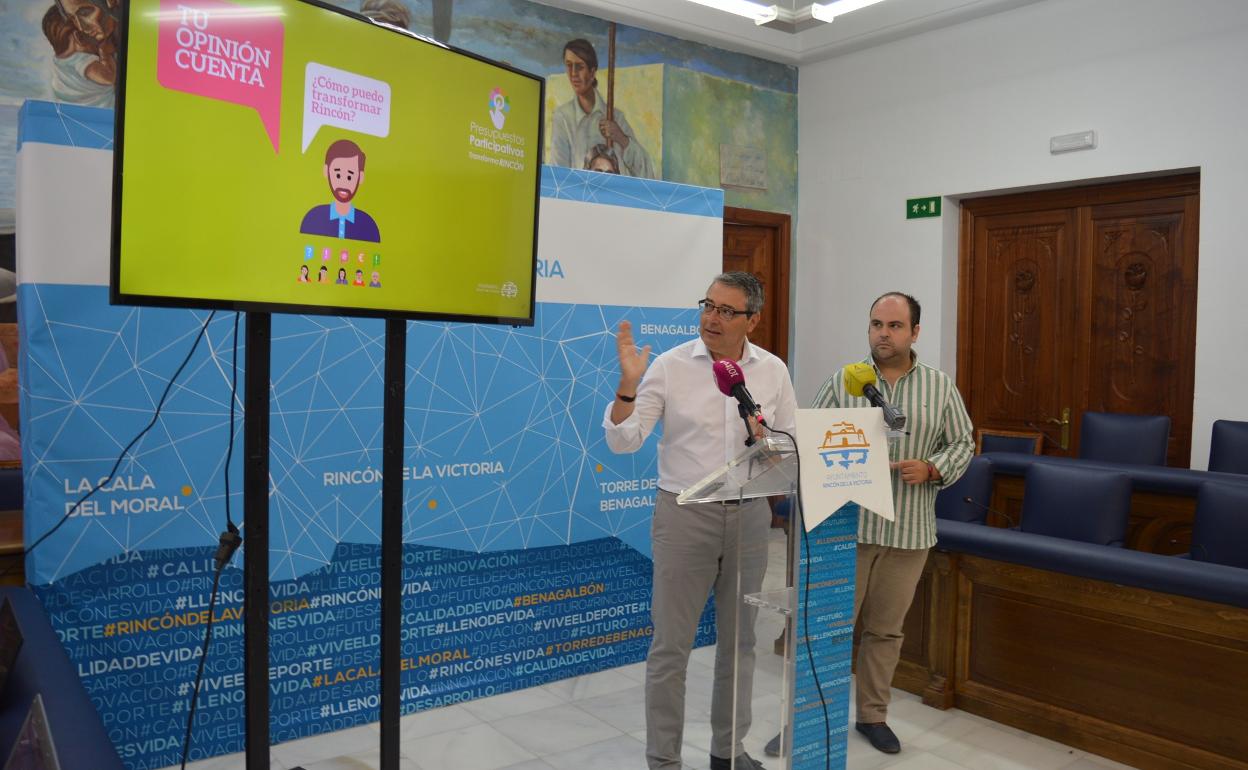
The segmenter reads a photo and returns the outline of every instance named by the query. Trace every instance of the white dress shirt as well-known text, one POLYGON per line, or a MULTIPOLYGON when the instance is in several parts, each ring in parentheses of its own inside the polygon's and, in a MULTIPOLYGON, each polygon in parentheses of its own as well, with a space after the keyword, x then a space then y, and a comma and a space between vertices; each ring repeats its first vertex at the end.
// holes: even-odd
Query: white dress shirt
MULTIPOLYGON (((603 424, 608 447, 617 455, 637 451, 661 419, 664 425, 658 448, 659 488, 678 494, 745 450, 746 427, 739 414, 736 400, 719 392, 712 369, 713 359, 700 336, 659 355, 649 366, 637 390, 634 412, 617 426, 611 420, 612 403, 607 406, 603 424)), ((776 356, 745 341, 741 367, 747 387, 761 409, 768 426, 794 434, 796 397, 786 365, 776 356)))

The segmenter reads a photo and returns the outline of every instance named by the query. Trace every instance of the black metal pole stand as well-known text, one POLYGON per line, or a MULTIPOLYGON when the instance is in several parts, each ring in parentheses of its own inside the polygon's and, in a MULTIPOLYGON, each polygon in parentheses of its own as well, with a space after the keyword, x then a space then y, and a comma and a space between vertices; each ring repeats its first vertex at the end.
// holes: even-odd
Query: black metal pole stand
MULTIPOLYGON (((246 321, 246 370, 244 432, 246 452, 244 479, 245 540, 244 579, 246 735, 245 752, 247 770, 270 770, 269 695, 269 446, 271 319, 269 313, 248 313, 246 321)), ((406 320, 387 320, 383 412, 381 567, 382 587, 381 626, 381 770, 398 770, 401 701, 402 549, 404 422, 406 371, 406 320)))
POLYGON ((381 655, 380 716, 381 770, 399 770, 399 737, 401 705, 401 647, 403 564, 403 473, 405 428, 406 340, 407 320, 386 319, 383 416, 381 563, 381 655))
POLYGON ((244 423, 245 464, 244 473, 244 595, 245 641, 244 677, 245 685, 245 754, 247 770, 268 770, 270 766, 269 697, 269 519, 270 383, 271 317, 269 313, 249 312, 246 316, 244 423))

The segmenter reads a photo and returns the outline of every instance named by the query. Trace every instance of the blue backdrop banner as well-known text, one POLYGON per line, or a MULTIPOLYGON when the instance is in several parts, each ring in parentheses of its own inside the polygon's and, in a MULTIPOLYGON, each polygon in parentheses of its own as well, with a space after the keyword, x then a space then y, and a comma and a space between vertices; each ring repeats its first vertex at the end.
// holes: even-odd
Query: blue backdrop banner
MULTIPOLYGON (((629 319, 641 342, 662 351, 697 334, 694 304, 720 266, 722 191, 546 167, 543 178, 537 320, 531 329, 419 322, 409 324, 404 488, 403 707, 405 714, 642 660, 649 642, 650 561, 649 520, 656 486, 655 441, 634 455, 613 456, 604 445, 601 423, 618 378, 614 334, 620 320, 629 319)), ((235 342, 235 315, 108 305, 108 217, 91 209, 67 229, 65 215, 82 202, 108 200, 111 181, 111 113, 42 104, 24 108, 18 168, 22 426, 28 543, 70 517, 27 558, 27 572, 128 768, 175 765, 206 623, 215 623, 198 706, 192 759, 241 750, 243 733, 241 558, 225 571, 210 615, 211 556, 225 521, 225 463, 235 342), (76 509, 75 503, 104 479, 124 446, 149 422, 162 391, 206 324, 204 335, 150 432, 125 456, 115 477, 76 509)), ((272 739, 280 741, 377 720, 383 323, 371 320, 278 316, 273 319, 271 442, 272 739)), ((228 501, 244 532, 241 446, 235 445, 228 501)), ((714 640, 709 612, 700 627, 698 644, 714 640)), ((234 429, 241 445, 242 405, 238 399, 234 429)))

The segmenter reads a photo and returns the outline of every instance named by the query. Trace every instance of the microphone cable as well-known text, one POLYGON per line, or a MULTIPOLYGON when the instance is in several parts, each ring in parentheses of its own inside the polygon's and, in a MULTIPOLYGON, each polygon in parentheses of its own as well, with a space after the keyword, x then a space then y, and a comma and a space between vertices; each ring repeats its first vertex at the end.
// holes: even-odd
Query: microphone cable
POLYGON ((212 310, 204 321, 189 351, 168 382, 156 406, 150 421, 130 441, 119 454, 108 475, 76 501, 54 526, 34 541, 29 547, 24 549, 18 556, 0 575, 0 579, 6 577, 20 565, 24 565, 27 557, 42 543, 62 527, 75 513, 84 502, 113 480, 122 462, 132 448, 158 421, 164 404, 178 378, 193 356, 216 312, 212 310))
MULTIPOLYGON (((831 770, 830 746, 831 724, 825 697, 814 661, 809 626, 809 598, 811 557, 808 533, 805 526, 800 523, 803 546, 807 560, 807 567, 804 571, 802 610, 803 632, 806 642, 806 654, 812 677, 818 694, 825 726, 824 740, 825 754, 825 770, 831 770)), ((795 457, 797 461, 796 484, 797 511, 801 512, 800 459, 800 452, 796 438, 788 432, 761 423, 770 431, 786 436, 793 444, 795 457)), ((799 525, 797 517, 790 514, 790 526, 799 525)), ((793 749, 791 737, 787 748, 791 758, 793 749)), ((795 725, 790 724, 788 731, 792 734, 796 732, 795 725)), ((783 730, 781 736, 781 747, 785 744, 783 730)))
POLYGON ((232 519, 230 507, 230 468, 235 440, 235 408, 237 397, 237 378, 238 330, 240 313, 235 312, 233 322, 228 444, 223 472, 225 495, 226 530, 221 533, 217 550, 214 555, 215 566, 207 613, 205 633, 194 682, 191 693, 181 759, 181 770, 186 769, 192 741, 192 730, 203 673, 211 642, 214 619, 213 615, 217 598, 221 574, 242 542, 239 530, 232 519))
MULTIPOLYGON (((1015 528, 1019 527, 1019 522, 1015 517, 1003 510, 998 510, 982 503, 968 495, 961 498, 962 502, 976 506, 989 514, 995 514, 1005 519, 1011 528, 1015 528)), ((988 522, 985 518, 985 524, 988 522)))

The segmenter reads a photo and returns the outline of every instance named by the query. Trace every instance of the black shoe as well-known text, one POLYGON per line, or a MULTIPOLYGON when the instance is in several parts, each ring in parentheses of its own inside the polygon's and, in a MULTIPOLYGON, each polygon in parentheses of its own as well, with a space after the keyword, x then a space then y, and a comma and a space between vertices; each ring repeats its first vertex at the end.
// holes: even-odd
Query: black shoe
POLYGON ((749 756, 748 754, 743 752, 742 754, 737 756, 735 760, 735 768, 733 768, 734 763, 729 759, 722 758, 710 755, 710 770, 765 770, 763 765, 749 756))
POLYGON ((778 733, 775 737, 768 742, 764 749, 765 756, 776 758, 782 756, 783 752, 781 743, 783 733, 778 733))
POLYGON ((855 726, 856 730, 866 736, 873 747, 879 751, 890 754, 900 753, 900 742, 896 735, 884 722, 874 723, 865 723, 857 722, 855 726))

